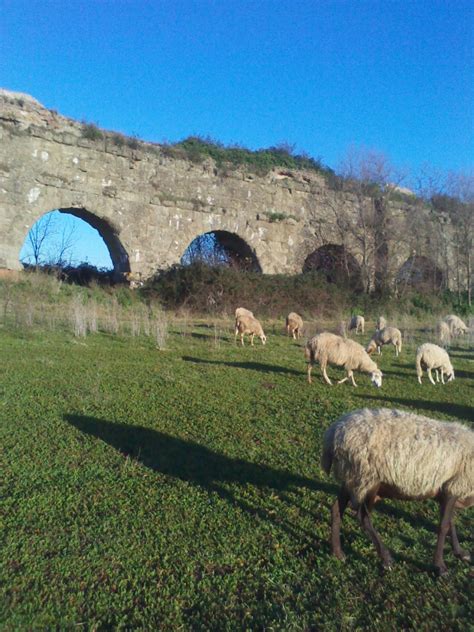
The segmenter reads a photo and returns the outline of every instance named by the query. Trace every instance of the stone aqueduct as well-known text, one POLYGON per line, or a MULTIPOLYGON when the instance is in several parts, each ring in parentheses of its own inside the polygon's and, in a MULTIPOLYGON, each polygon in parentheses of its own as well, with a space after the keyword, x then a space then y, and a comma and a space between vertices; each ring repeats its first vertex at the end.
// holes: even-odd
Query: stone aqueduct
MULTIPOLYGON (((0 94, 0 268, 20 269, 19 253, 29 229, 44 214, 55 209, 78 216, 97 228, 109 249, 116 272, 147 278, 158 270, 179 262, 188 245, 198 236, 213 231, 220 231, 232 248, 250 251, 263 273, 299 273, 308 255, 326 244, 341 245, 341 232, 331 208, 351 206, 351 198, 327 187, 324 177, 316 172, 274 170, 262 178, 241 170, 219 171, 211 160, 198 164, 168 156, 158 145, 140 143, 135 146, 113 142, 112 134, 105 134, 99 139, 85 138, 82 124, 47 109, 30 96, 2 90, 0 94)), ((407 240, 388 241, 386 260, 392 268, 402 265, 412 253, 413 245, 407 235, 407 240)), ((364 255, 356 238, 348 234, 344 239, 344 247, 360 262, 364 255)), ((392 223, 408 211, 402 205, 392 208, 392 223)))

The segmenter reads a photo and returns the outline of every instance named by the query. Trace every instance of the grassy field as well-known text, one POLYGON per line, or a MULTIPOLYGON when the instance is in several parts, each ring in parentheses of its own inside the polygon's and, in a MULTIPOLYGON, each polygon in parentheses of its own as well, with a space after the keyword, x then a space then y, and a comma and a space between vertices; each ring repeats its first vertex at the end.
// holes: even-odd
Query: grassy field
MULTIPOLYGON (((458 378, 445 386, 416 383, 413 339, 397 360, 391 348, 384 351, 380 364, 386 378, 380 391, 371 386, 368 376, 355 377, 360 387, 324 385, 316 366, 313 385, 306 384, 302 346, 270 328, 267 346, 238 348, 223 323, 216 328, 198 322, 179 324, 170 333, 164 350, 157 351, 153 339, 96 334, 77 340, 69 333, 0 328, 0 475, 1 496, 0 629, 7 630, 125 629, 196 630, 464 630, 473 629, 472 568, 455 559, 446 546, 449 576, 437 580, 432 567, 438 513, 436 503, 380 503, 373 520, 397 561, 392 572, 383 575, 374 549, 349 512, 342 528, 347 560, 341 563, 329 554, 330 507, 337 487, 318 467, 323 430, 344 411, 367 406, 401 407, 437 418, 473 423, 474 354, 465 344, 450 351, 458 378)), ((472 551, 473 511, 468 509, 457 520, 461 543, 472 551)))

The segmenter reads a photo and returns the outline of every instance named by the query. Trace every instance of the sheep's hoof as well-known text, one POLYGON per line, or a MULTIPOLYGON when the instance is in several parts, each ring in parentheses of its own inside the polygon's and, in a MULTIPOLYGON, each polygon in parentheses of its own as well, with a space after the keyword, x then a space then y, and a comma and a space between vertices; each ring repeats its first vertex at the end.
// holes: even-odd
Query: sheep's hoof
POLYGON ((387 557, 389 558, 384 559, 382 563, 383 571, 384 572, 388 572, 392 570, 394 565, 393 559, 391 557, 387 557))
POLYGON ((455 553, 455 556, 459 559, 466 562, 471 562, 471 555, 468 551, 462 550, 461 550, 457 553, 455 553))
POLYGON ((436 567, 436 573, 438 577, 442 577, 448 575, 449 572, 447 567, 444 565, 442 566, 440 566, 436 567))

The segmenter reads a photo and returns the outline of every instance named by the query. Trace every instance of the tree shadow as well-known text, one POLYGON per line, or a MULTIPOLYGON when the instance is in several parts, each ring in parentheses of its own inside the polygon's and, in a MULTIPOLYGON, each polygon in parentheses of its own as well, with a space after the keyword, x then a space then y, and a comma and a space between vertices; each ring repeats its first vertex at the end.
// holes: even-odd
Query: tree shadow
MULTIPOLYGON (((263 502, 253 501, 251 496, 245 492, 245 486, 250 485, 269 491, 269 495, 275 492, 281 493, 280 501, 295 505, 296 499, 295 492, 302 488, 333 495, 336 495, 336 485, 315 480, 286 471, 226 456, 213 451, 202 445, 163 433, 153 429, 140 426, 122 424, 91 417, 73 414, 64 415, 64 420, 83 433, 97 438, 110 445, 125 457, 131 458, 158 473, 178 479, 219 495, 222 499, 246 512, 272 522, 294 537, 307 537, 314 541, 317 537, 315 533, 305 531, 276 512, 266 508, 263 502), (242 495, 236 485, 243 487, 242 495)), ((318 540, 318 546, 329 552, 329 545, 322 540, 318 540)))
POLYGON ((269 373, 280 373, 300 376, 304 376, 304 372, 281 366, 266 364, 258 362, 246 361, 248 362, 233 362, 217 360, 209 360, 188 356, 182 356, 183 361, 199 364, 207 364, 221 366, 227 366, 233 368, 241 368, 269 373))
POLYGON ((423 409, 436 412, 440 412, 445 414, 463 419, 472 423, 474 416, 474 410, 471 406, 457 404, 449 402, 437 402, 425 400, 407 399, 402 398, 386 397, 361 394, 355 394, 355 397, 363 399, 367 399, 379 401, 386 401, 392 404, 396 403, 410 408, 423 409))

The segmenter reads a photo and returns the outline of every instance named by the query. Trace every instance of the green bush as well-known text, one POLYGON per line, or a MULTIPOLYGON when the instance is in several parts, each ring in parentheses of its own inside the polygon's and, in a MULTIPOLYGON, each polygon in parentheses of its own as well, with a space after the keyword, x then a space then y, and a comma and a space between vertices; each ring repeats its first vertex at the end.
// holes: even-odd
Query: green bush
POLYGON ((82 125, 82 134, 83 138, 90 140, 99 140, 103 138, 103 132, 95 124, 91 123, 84 122, 82 125))

